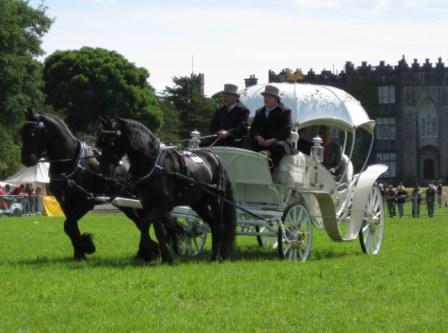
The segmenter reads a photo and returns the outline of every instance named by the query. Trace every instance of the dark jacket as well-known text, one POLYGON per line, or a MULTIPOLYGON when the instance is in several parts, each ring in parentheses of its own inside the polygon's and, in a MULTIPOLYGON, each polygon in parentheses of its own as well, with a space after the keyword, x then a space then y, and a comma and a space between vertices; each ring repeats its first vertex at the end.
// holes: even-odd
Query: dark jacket
POLYGON ((248 122, 249 116, 249 111, 244 104, 238 101, 236 106, 229 112, 226 106, 222 106, 218 108, 215 112, 214 116, 209 125, 209 130, 211 134, 215 134, 221 130, 226 130, 229 132, 229 136, 223 140, 221 140, 217 143, 220 145, 238 145, 241 140, 243 136, 247 135, 248 122))
POLYGON ((266 117, 265 112, 265 106, 257 110, 253 121, 251 127, 250 131, 250 135, 252 139, 259 135, 265 139, 269 139, 274 138, 280 141, 286 141, 290 134, 292 126, 291 113, 289 109, 285 107, 280 103, 275 109, 271 111, 268 118, 266 117))
POLYGON ((297 150, 307 155, 310 155, 311 151, 311 147, 314 145, 312 143, 305 139, 299 138, 298 142, 297 143, 297 150))
POLYGON ((426 202, 429 203, 434 203, 436 194, 436 189, 431 186, 430 185, 426 191, 426 202))
POLYGON ((397 198, 397 203, 405 203, 407 199, 408 195, 408 193, 404 190, 398 190, 396 194, 397 198))
POLYGON ((392 190, 387 190, 386 193, 386 201, 389 203, 396 203, 396 191, 392 190))

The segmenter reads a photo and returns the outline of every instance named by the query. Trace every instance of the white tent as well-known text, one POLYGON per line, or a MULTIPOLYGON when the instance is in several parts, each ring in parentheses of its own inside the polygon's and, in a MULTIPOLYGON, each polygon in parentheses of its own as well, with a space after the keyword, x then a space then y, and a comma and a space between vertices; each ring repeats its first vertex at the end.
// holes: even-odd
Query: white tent
POLYGON ((6 183, 14 184, 15 185, 29 183, 33 183, 46 184, 50 182, 49 175, 48 176, 49 170, 49 162, 38 162, 35 166, 24 168, 19 171, 15 174, 4 181, 6 183))

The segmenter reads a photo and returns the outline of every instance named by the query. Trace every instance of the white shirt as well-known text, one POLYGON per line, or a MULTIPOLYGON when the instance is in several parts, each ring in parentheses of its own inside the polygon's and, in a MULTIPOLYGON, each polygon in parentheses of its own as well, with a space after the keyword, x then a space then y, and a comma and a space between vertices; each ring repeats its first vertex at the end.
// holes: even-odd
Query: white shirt
POLYGON ((236 107, 237 103, 235 103, 227 107, 227 111, 230 112, 236 107))
POLYGON ((265 114, 268 119, 270 112, 278 107, 278 104, 276 104, 271 108, 267 108, 269 107, 265 106, 265 114))

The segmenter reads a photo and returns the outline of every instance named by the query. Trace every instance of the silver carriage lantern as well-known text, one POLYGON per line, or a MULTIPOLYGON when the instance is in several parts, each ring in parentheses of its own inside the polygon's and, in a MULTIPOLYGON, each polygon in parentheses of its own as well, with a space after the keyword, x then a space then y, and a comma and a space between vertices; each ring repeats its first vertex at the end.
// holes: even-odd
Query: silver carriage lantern
POLYGON ((189 144, 190 148, 197 149, 195 148, 199 148, 200 142, 200 135, 201 135, 199 131, 195 129, 190 134, 191 138, 189 144))
POLYGON ((324 149, 322 145, 323 141, 322 140, 319 136, 316 136, 312 139, 313 145, 311 148, 311 157, 313 161, 318 163, 322 163, 324 159, 324 149))

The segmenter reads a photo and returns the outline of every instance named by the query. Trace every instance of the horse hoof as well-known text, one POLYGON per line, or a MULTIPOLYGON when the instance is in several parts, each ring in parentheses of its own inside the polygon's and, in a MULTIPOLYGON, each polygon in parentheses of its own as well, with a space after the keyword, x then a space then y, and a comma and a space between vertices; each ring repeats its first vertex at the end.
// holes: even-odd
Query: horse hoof
POLYGON ((154 260, 154 256, 149 254, 141 253, 140 252, 135 255, 134 259, 138 261, 149 262, 153 261, 154 260))
POLYGON ((89 254, 93 254, 96 250, 94 243, 92 239, 92 235, 90 234, 82 234, 81 237, 81 241, 80 239, 82 250, 83 248, 83 252, 89 254))
POLYGON ((213 256, 211 259, 212 262, 222 262, 223 260, 224 259, 220 256, 213 256))
POLYGON ((86 256, 83 254, 77 254, 74 256, 74 260, 82 262, 80 261, 84 261, 87 260, 86 256))
POLYGON ((162 263, 172 265, 174 262, 172 258, 162 258, 162 263))

